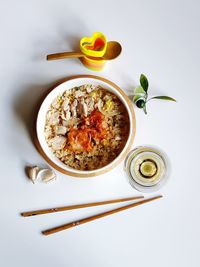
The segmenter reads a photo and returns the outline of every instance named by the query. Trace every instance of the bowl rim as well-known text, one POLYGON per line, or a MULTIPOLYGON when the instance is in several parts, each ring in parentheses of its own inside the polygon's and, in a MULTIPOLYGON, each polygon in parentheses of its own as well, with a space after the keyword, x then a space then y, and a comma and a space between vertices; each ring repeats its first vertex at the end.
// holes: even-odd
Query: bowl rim
POLYGON ((88 177, 93 177, 104 173, 112 169, 122 161, 122 160, 127 154, 130 150, 134 140, 136 129, 136 123, 135 114, 132 103, 126 94, 114 83, 102 77, 93 75, 74 75, 76 76, 71 76, 63 79, 59 82, 54 85, 48 92, 42 102, 39 109, 36 120, 36 127, 35 144, 38 150, 43 157, 53 168, 62 173, 68 175, 81 178, 88 177), (50 157, 45 151, 43 144, 40 141, 39 121, 41 114, 41 110, 44 104, 45 99, 58 87, 63 84, 69 81, 79 79, 84 79, 84 78, 88 79, 93 79, 94 81, 106 83, 108 87, 112 87, 112 89, 116 90, 120 97, 127 110, 129 118, 130 125, 130 129, 127 141, 124 147, 118 156, 111 162, 105 166, 101 168, 95 170, 87 171, 76 170, 66 165, 62 167, 60 166, 54 161, 50 157))

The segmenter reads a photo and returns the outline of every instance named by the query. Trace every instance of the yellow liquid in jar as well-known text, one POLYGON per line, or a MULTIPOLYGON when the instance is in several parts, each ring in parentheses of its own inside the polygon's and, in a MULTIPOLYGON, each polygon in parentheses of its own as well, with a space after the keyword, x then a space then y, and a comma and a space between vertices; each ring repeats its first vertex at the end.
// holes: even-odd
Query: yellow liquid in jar
POLYGON ((134 187, 137 187, 137 184, 142 187, 152 187, 157 185, 161 181, 164 176, 165 178, 166 170, 166 164, 165 160, 161 154, 157 149, 150 147, 138 147, 138 148, 134 150, 129 154, 125 163, 125 165, 126 171, 130 179, 134 184, 134 187))

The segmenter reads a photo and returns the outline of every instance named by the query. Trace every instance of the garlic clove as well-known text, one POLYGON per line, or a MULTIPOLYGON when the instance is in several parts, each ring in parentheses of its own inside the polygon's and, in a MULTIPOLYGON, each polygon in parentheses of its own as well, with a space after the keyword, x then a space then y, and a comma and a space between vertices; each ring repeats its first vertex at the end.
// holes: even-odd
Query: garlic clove
POLYGON ((56 178, 56 175, 53 170, 49 169, 41 169, 38 173, 37 177, 43 182, 46 183, 48 183, 56 180, 57 176, 56 178))
POLYGON ((39 170, 39 167, 37 166, 32 166, 34 167, 29 167, 27 171, 29 179, 31 180, 33 184, 35 184, 35 180, 36 181, 39 170))

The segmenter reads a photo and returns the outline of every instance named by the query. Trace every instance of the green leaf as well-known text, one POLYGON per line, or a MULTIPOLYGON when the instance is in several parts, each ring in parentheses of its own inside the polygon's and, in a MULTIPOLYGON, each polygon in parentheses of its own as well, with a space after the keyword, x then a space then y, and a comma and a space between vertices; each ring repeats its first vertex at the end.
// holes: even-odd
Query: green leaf
POLYGON ((140 93, 145 94, 146 96, 146 91, 144 90, 142 86, 137 86, 134 90, 134 95, 136 95, 140 93))
POLYGON ((156 96, 151 98, 147 101, 154 99, 158 99, 165 100, 172 101, 176 102, 176 99, 173 98, 168 96, 156 96))
POLYGON ((144 90, 142 86, 137 86, 134 90, 134 95, 133 100, 135 104, 138 100, 139 99, 144 99, 142 100, 146 101, 147 95, 147 94, 144 90))
POLYGON ((147 77, 143 74, 141 74, 140 79, 140 83, 143 88, 145 91, 146 92, 147 92, 149 84, 148 81, 147 77))

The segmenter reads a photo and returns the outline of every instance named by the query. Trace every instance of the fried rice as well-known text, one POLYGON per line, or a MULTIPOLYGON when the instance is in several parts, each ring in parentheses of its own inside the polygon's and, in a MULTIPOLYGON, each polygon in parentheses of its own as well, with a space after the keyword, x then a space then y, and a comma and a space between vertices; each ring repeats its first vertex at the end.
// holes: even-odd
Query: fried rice
POLYGON ((62 94, 58 96, 52 103, 46 115, 46 120, 44 132, 47 144, 58 159, 59 159, 65 164, 77 170, 94 170, 102 167, 113 161, 121 152, 127 140, 129 131, 129 119, 126 108, 117 96, 102 87, 89 84, 87 84, 67 90, 62 94))

